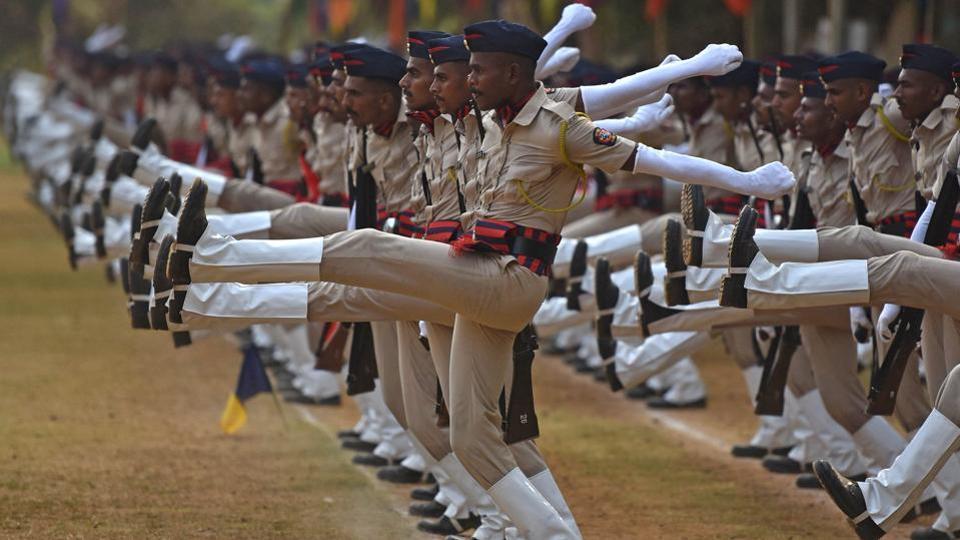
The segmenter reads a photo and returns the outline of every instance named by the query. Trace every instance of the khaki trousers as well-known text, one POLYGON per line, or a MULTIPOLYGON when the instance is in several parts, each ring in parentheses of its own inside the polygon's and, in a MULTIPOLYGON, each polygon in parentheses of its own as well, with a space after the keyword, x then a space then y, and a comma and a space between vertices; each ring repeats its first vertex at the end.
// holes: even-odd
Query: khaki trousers
MULTIPOLYGON (((430 351, 434 362, 435 376, 439 379, 445 403, 450 411, 451 406, 449 398, 450 392, 450 370, 451 350, 453 342, 453 325, 427 323, 427 332, 430 343, 430 351)), ((546 463, 534 440, 529 440, 507 445, 523 474, 528 477, 532 477, 548 468, 546 463)), ((508 376, 505 387, 507 391, 506 399, 509 403, 509 391, 512 387, 512 377, 508 376)), ((446 447, 446 452, 451 452, 449 438, 446 447)), ((445 453, 435 458, 439 460, 445 455, 445 453)))
POLYGON ((654 255, 662 253, 662 236, 668 220, 672 218, 682 223, 682 216, 677 213, 658 215, 650 211, 638 208, 618 210, 609 210, 590 215, 584 218, 568 224, 563 228, 562 235, 567 238, 584 238, 604 233, 635 224, 640 224, 641 234, 641 245, 637 246, 637 250, 642 250, 649 255, 654 255))
POLYGON ((934 257, 941 257, 940 252, 936 248, 924 245, 899 236, 880 233, 864 226, 850 226, 841 228, 829 227, 817 228, 819 248, 819 261, 829 261, 855 259, 865 259, 889 254, 899 251, 910 251, 923 255, 934 257))
MULTIPOLYGON (((800 327, 802 341, 807 351, 816 385, 820 389, 823 402, 830 416, 847 431, 852 434, 858 431, 871 417, 866 414, 867 396, 857 372, 856 347, 849 328, 837 328, 805 325, 800 327)), ((846 308, 834 309, 844 317, 848 316, 846 308)))
POLYGON ((292 196, 284 192, 249 181, 237 180, 227 180, 217 202, 218 207, 232 213, 249 212, 254 211, 279 209, 294 204, 297 200, 292 196))
POLYGON ((323 206, 311 203, 297 203, 271 211, 271 227, 269 232, 270 238, 279 239, 318 237, 346 230, 349 217, 349 210, 345 208, 323 206))
POLYGON ((451 447, 468 471, 487 490, 517 465, 507 445, 503 443, 500 427, 499 396, 506 384, 512 367, 512 347, 515 335, 531 320, 546 293, 546 279, 518 265, 512 257, 470 253, 452 256, 449 246, 433 242, 410 239, 371 230, 361 230, 334 234, 324 239, 323 259, 319 271, 321 279, 419 297, 436 303, 456 312, 451 343, 449 403, 451 447))
MULTIPOLYGON (((862 226, 839 228, 826 228, 818 229, 818 236, 821 261, 845 259, 864 259, 892 254, 898 251, 907 251, 934 258, 942 257, 939 250, 901 237, 883 234, 862 226)), ((926 312, 923 322, 921 344, 925 369, 927 376, 927 388, 932 402, 950 369, 960 360, 960 335, 952 318, 940 315, 940 312, 926 312)))

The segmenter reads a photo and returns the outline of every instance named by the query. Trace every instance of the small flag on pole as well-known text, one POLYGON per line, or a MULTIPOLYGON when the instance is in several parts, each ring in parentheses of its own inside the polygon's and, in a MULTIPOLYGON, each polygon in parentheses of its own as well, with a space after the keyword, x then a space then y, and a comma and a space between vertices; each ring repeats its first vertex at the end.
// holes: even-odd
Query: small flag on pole
POLYGON ((255 345, 249 344, 243 348, 243 360, 235 392, 229 396, 227 404, 220 421, 220 425, 225 433, 232 434, 244 426, 247 420, 247 416, 244 403, 255 395, 262 392, 272 393, 272 388, 258 351, 255 345))

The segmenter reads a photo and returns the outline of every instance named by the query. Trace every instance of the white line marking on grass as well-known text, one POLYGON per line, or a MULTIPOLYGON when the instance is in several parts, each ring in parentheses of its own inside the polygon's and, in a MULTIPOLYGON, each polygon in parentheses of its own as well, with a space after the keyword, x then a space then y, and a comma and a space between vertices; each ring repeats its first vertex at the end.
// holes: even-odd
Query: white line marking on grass
POLYGON ((729 445, 721 439, 707 434, 702 430, 695 427, 675 417, 668 414, 655 411, 646 411, 646 414, 654 421, 669 429, 689 438, 712 447, 722 452, 727 453, 729 445))

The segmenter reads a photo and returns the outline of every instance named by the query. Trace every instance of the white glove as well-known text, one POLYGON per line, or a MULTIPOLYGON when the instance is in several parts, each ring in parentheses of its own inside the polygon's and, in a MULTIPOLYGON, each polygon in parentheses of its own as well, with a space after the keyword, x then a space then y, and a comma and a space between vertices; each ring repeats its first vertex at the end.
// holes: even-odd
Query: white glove
POLYGON ((877 323, 878 336, 885 342, 888 342, 893 339, 894 333, 891 326, 895 321, 900 312, 900 306, 893 304, 885 304, 878 318, 877 323))
POLYGON ((743 60, 743 55, 737 46, 726 44, 709 44, 699 53, 690 59, 698 75, 717 76, 723 75, 732 71, 739 67, 743 60))
POLYGON ((650 93, 664 91, 672 83, 692 77, 704 75, 720 75, 735 69, 742 61, 742 54, 736 46, 711 44, 695 56, 687 60, 674 61, 669 57, 659 66, 619 79, 613 83, 581 87, 581 94, 585 112, 593 118, 603 118, 626 109, 636 100, 650 93))
POLYGON ((754 328, 754 331, 760 354, 765 358, 769 356, 769 355, 773 340, 776 334, 776 327, 764 326, 754 328))
POLYGON ((720 188, 738 193, 769 199, 774 199, 792 190, 796 182, 792 172, 779 162, 773 162, 749 172, 740 172, 728 166, 697 157, 652 148, 639 144, 637 148, 633 172, 661 176, 688 183, 720 188))
POLYGON ((580 49, 573 47, 561 47, 556 52, 546 63, 541 71, 537 73, 537 78, 540 79, 546 78, 554 74, 562 72, 567 72, 573 69, 580 59, 580 49))
POLYGON ((594 122, 595 126, 603 128, 615 134, 628 136, 632 134, 637 134, 653 130, 660 126, 664 121, 672 115, 675 109, 671 95, 665 94, 658 102, 638 107, 631 117, 599 120, 594 122))
POLYGON ((869 335, 872 328, 872 322, 862 307, 858 306, 853 306, 849 308, 850 317, 851 331, 857 341, 861 343, 869 341, 869 335))
POLYGON ((562 11, 560 20, 555 28, 562 26, 572 33, 586 29, 593 25, 597 17, 593 10, 589 6, 579 3, 574 3, 564 7, 562 11))
POLYGON ((575 2, 565 7, 557 24, 543 36, 547 44, 538 59, 535 73, 536 79, 543 79, 549 75, 544 73, 548 62, 570 35, 581 30, 588 28, 596 21, 596 15, 590 7, 575 2))

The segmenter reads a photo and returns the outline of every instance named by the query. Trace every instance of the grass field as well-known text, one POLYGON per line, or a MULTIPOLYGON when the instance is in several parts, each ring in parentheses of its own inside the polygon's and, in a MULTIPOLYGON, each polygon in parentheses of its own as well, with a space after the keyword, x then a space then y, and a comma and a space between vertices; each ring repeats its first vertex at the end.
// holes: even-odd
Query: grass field
MULTIPOLYGON (((235 380, 240 357, 232 344, 216 336, 175 352, 166 334, 130 330, 119 286, 107 285, 99 265, 69 272, 64 247, 47 219, 25 199, 26 178, 13 167, 0 168, 0 490, 0 538, 415 538, 414 521, 401 515, 408 489, 385 486, 349 463, 350 456, 338 449, 332 431, 352 424, 357 412, 349 405, 336 409, 283 407, 288 429, 267 395, 250 402, 250 423, 235 437, 222 436, 216 423, 235 380)), ((854 537, 821 492, 799 492, 788 478, 764 474, 756 462, 735 461, 726 454, 726 445, 749 436, 753 426, 741 380, 730 362, 715 348, 697 358, 711 391, 708 410, 657 417, 586 378, 575 376, 556 358, 542 357, 536 363, 537 396, 543 434, 541 445, 587 538, 845 538, 854 537), (676 425, 687 426, 701 435, 692 439, 676 431, 676 425)))

